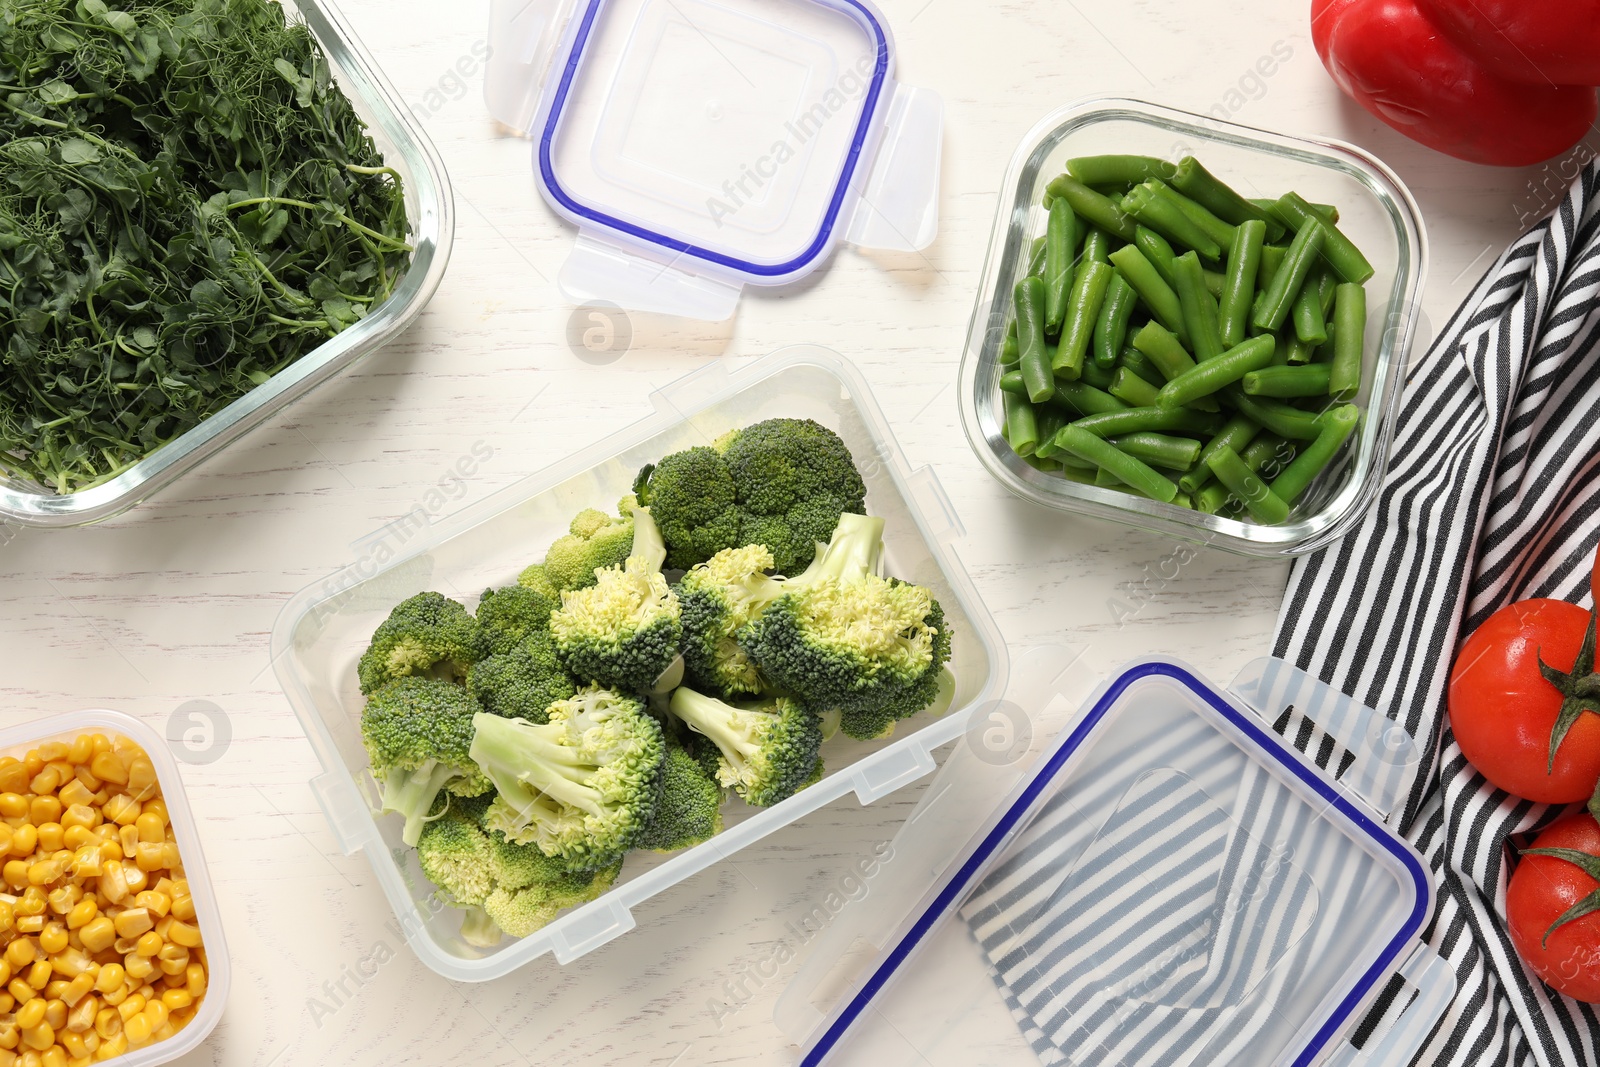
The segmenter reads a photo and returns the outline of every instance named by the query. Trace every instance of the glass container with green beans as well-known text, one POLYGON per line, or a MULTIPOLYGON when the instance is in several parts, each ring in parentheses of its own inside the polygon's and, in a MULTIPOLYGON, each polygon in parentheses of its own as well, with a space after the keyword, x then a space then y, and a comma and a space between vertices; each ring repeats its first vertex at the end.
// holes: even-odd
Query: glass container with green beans
POLYGON ((1032 500, 1258 556, 1292 556, 1327 544, 1360 517, 1381 484, 1425 260, 1425 242, 1411 197, 1383 165, 1353 148, 1251 131, 1134 101, 1090 101, 1058 111, 1036 127, 1012 161, 961 373, 962 419, 979 458, 1011 491, 1032 500))

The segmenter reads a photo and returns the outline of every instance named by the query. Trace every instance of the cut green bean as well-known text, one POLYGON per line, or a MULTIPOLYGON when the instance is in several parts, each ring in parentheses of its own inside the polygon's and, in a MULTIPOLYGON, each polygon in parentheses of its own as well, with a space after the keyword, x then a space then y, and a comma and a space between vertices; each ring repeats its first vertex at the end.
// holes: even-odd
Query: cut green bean
POLYGON ((1253 517, 1262 523, 1275 524, 1283 522, 1289 515, 1289 506, 1274 494, 1256 474, 1252 472, 1236 452, 1230 448, 1222 448, 1210 456, 1206 462, 1219 481, 1244 502, 1253 517))
POLYGON ((1280 398, 1288 398, 1327 395, 1329 388, 1330 365, 1322 363, 1299 365, 1271 366, 1246 374, 1241 382, 1244 392, 1250 395, 1280 398))
POLYGON ((1160 233, 1172 242, 1197 251, 1207 259, 1214 260, 1221 255, 1221 246, 1181 210, 1175 202, 1159 195, 1158 190, 1166 187, 1156 182, 1147 182, 1134 187, 1122 200, 1121 208, 1140 223, 1160 233))
POLYGON ((1020 456, 1026 457, 1033 454, 1039 441, 1036 411, 1026 398, 1005 392, 1003 399, 1005 416, 1006 438, 1015 452, 1020 456))
POLYGON ((1093 360, 1085 360, 1079 380, 1087 384, 1103 390, 1108 389, 1115 375, 1115 369, 1099 367, 1093 360))
POLYGON ((1044 268, 1046 249, 1046 238, 1042 236, 1034 239, 1030 246, 1028 275, 1042 277, 1044 268))
POLYGON ((1055 389, 1054 376, 1046 346, 1044 324, 1044 282, 1038 276, 1029 276, 1017 284, 1014 295, 1015 306, 1019 328, 1019 366, 1031 403, 1041 403, 1051 398, 1055 389))
POLYGON ((1237 382, 1248 372, 1268 365, 1273 357, 1275 342, 1271 336, 1258 336, 1222 353, 1169 381, 1159 392, 1158 404, 1163 407, 1174 408, 1189 404, 1201 397, 1210 396, 1226 386, 1237 382))
POLYGON ((1171 202, 1219 247, 1219 252, 1230 247, 1234 237, 1234 225, 1221 219, 1202 205, 1165 183, 1150 182, 1153 193, 1160 199, 1171 202))
POLYGON ((1108 390, 1111 395, 1134 407, 1143 407, 1155 405, 1159 387, 1146 381, 1125 367, 1116 370, 1116 376, 1108 390))
POLYGON ((1140 460, 1122 451, 1115 446, 1077 425, 1068 425, 1057 434, 1056 441, 1060 448, 1092 462, 1143 495, 1165 502, 1170 502, 1178 492, 1174 483, 1140 460))
POLYGON ((1220 340, 1217 305, 1204 286, 1199 257, 1191 250, 1176 258, 1173 265, 1181 311, 1195 359, 1202 363, 1214 358, 1224 350, 1220 340))
POLYGON ((1225 391, 1224 396, 1239 412, 1251 418, 1267 429, 1283 437, 1299 440, 1313 440, 1320 432, 1320 425, 1312 413, 1293 407, 1271 398, 1251 396, 1239 388, 1225 391))
POLYGON ((1173 436, 1147 431, 1117 436, 1109 439, 1118 448, 1152 466, 1183 472, 1189 471, 1197 461, 1201 451, 1200 442, 1191 438, 1173 436))
POLYGON ((1079 264, 1062 327, 1060 341, 1052 366, 1055 375, 1068 380, 1079 378, 1087 350, 1113 270, 1108 264, 1090 259, 1086 256, 1079 264))
POLYGON ((1167 432, 1204 435, 1216 434, 1222 423, 1221 416, 1184 408, 1139 407, 1127 410, 1086 417, 1077 421, 1074 425, 1099 436, 1113 436, 1142 431, 1167 432))
MULTIPOLYGON (((1249 470, 1265 481, 1269 481, 1280 473, 1295 456, 1297 449, 1292 442, 1268 432, 1262 435, 1239 454, 1249 470)), ((1041 440, 1045 425, 1041 420, 1041 440)))
POLYGON ((1053 444, 1055 435, 1061 427, 1073 420, 1068 413, 1064 411, 1053 401, 1051 404, 1034 406, 1038 437, 1038 443, 1034 453, 1042 458, 1055 458, 1053 444))
POLYGON ((1302 365, 1310 363, 1314 357, 1318 346, 1303 341, 1297 336, 1291 333, 1288 337, 1284 350, 1284 356, 1283 363, 1289 365, 1302 365))
POLYGON ((1251 218, 1236 227, 1234 241, 1230 246, 1219 314, 1219 339, 1226 348, 1243 342, 1260 267, 1266 228, 1262 220, 1251 218))
POLYGON ((1290 462, 1272 483, 1272 491, 1292 505, 1331 462, 1360 422, 1360 411, 1355 405, 1345 404, 1330 410, 1321 417, 1322 432, 1290 462))
POLYGON ((1176 169, 1175 164, 1153 157, 1141 155, 1106 155, 1077 157, 1067 161, 1066 170, 1074 178, 1086 185, 1095 185, 1117 183, 1135 184, 1153 178, 1169 181, 1176 169))
POLYGON ((1206 290, 1215 300, 1220 300, 1225 284, 1225 276, 1220 272, 1207 269, 1203 271, 1203 279, 1206 290))
POLYGON ((1295 336, 1301 341, 1314 347, 1327 341, 1325 320, 1321 307, 1317 275, 1313 274, 1301 288, 1292 303, 1291 314, 1295 336))
POLYGON ((1051 206, 1048 214, 1043 275, 1045 286, 1045 325, 1047 333, 1058 334, 1064 317, 1069 290, 1073 279, 1073 264, 1077 243, 1077 219, 1070 206, 1065 200, 1057 200, 1051 206))
POLYGON ((1304 284, 1322 248, 1328 229, 1320 220, 1312 219, 1298 231, 1272 281, 1269 288, 1263 291, 1261 302, 1253 314, 1252 325, 1259 330, 1274 332, 1281 328, 1290 311, 1293 301, 1304 284))
MULTIPOLYGON (((1194 509, 1206 514, 1220 514, 1232 495, 1224 484, 1213 481, 1194 493, 1194 509)), ((1206 471, 1209 475, 1209 466, 1206 471)))
POLYGON ((1308 221, 1315 220, 1325 231, 1320 254, 1345 282, 1360 284, 1372 277, 1375 269, 1355 245, 1330 221, 1325 220, 1299 195, 1289 191, 1275 202, 1272 212, 1284 224, 1299 231, 1304 229, 1308 221))
POLYGON ((1093 338, 1093 363, 1106 369, 1114 367, 1125 343, 1129 322, 1137 305, 1138 295, 1120 274, 1113 269, 1095 326, 1093 338))
POLYGON ((1003 373, 999 380, 999 388, 1004 392, 1023 397, 1027 397, 1027 389, 1020 370, 1011 370, 1003 373))
POLYGON ((1167 379, 1145 353, 1129 344, 1124 347, 1120 360, 1120 369, 1125 369, 1158 389, 1167 379))
POLYGON ((1157 232, 1145 226, 1137 226, 1135 233, 1134 244, 1156 270, 1164 282, 1171 286, 1176 282, 1171 268, 1176 254, 1169 242, 1157 232))
POLYGON ((1056 399, 1067 404, 1083 416, 1096 415, 1111 412, 1129 410, 1132 405, 1125 402, 1108 392, 1103 391, 1080 381, 1058 383, 1056 399))
POLYGON ((1181 307, 1177 294, 1160 276, 1156 269, 1136 246, 1127 245, 1109 254, 1110 261, 1136 291, 1157 322, 1178 336, 1179 342, 1186 342, 1188 338, 1182 319, 1181 307))
POLYGON ((1059 462, 1041 457, 1036 452, 1033 456, 1022 457, 1025 463, 1042 472, 1064 477, 1067 476, 1059 462))
POLYGON ((1263 244, 1261 260, 1256 283, 1257 291, 1263 291, 1269 288, 1288 250, 1287 245, 1263 244))
POLYGON ((1069 481, 1084 484, 1095 484, 1096 468, 1079 468, 1063 465, 1058 470, 1059 476, 1069 481))
POLYGON ((1191 510, 1194 508, 1192 497, 1188 494, 1180 490, 1175 496, 1171 503, 1176 506, 1191 510))
POLYGON ((1145 355, 1163 376, 1165 381, 1169 381, 1194 368, 1196 364, 1189 352, 1174 334, 1156 321, 1146 323, 1130 340, 1135 349, 1145 355))
POLYGON ((1261 431, 1260 426, 1246 416, 1234 415, 1205 445, 1198 456, 1195 468, 1178 480, 1180 489, 1194 494, 1212 479, 1209 468, 1204 465, 1205 459, 1223 447, 1229 447, 1242 453, 1261 431))
MULTIPOLYGON (((1020 349, 1016 334, 1013 332, 1008 334, 1002 344, 999 355, 999 363, 1003 366, 1014 366, 1020 358, 1020 349)), ((1015 323, 1013 319, 1013 328, 1015 323)))
POLYGON ((1283 228, 1262 205, 1243 197, 1228 185, 1210 173, 1193 156, 1187 156, 1178 163, 1169 184, 1189 198, 1207 209, 1217 217, 1236 226, 1253 219, 1264 223, 1269 240, 1277 240, 1282 234, 1283 228))
POLYGON ((1125 241, 1132 241, 1135 223, 1118 205, 1068 174, 1063 174, 1052 180, 1047 187, 1047 192, 1050 197, 1065 199, 1079 219, 1100 227, 1125 241))
POLYGON ((1085 234, 1082 248, 1079 254, 1079 265, 1085 262, 1109 263, 1108 259, 1111 243, 1110 235, 1104 230, 1098 227, 1091 227, 1085 234))
POLYGON ((1329 387, 1330 394, 1339 399, 1351 399, 1360 391, 1366 319, 1365 289, 1362 285, 1345 282, 1337 287, 1334 307, 1335 333, 1329 387))
MULTIPOLYGON (((1337 224, 1340 217, 1337 207, 1333 205, 1309 203, 1307 205, 1313 212, 1321 217, 1329 224, 1337 224)), ((1273 198, 1250 198, 1250 203, 1259 207, 1270 214, 1276 202, 1273 198)))

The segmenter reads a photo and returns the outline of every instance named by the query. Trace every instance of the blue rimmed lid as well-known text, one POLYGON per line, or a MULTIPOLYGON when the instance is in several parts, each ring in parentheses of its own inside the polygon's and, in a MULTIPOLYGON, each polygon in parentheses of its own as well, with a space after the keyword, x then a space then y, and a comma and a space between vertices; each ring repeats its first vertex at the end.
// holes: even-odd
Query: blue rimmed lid
POLYGON ((581 230, 574 257, 562 274, 563 288, 576 299, 612 299, 625 306, 715 318, 731 313, 744 284, 772 285, 794 280, 815 269, 839 239, 873 247, 917 249, 934 236, 941 109, 937 95, 896 85, 893 41, 879 11, 862 0, 495 0, 485 94, 495 117, 531 135, 535 176, 548 203, 581 230))
MULTIPOLYGON (((1256 661, 1223 693, 1181 663, 1151 659, 1130 665, 1100 688, 891 935, 869 938, 881 951, 850 994, 814 1029, 801 1062, 936 1066, 962 1064, 1352 1064, 1400 1062, 1426 1036, 1454 989, 1453 975, 1418 939, 1433 906, 1432 883, 1419 855, 1383 821, 1419 762, 1410 737, 1388 720, 1275 659, 1256 661), (1355 1022, 1381 993, 1395 997, 1394 1025, 1351 1041, 1355 1022), (1284 742, 1263 718, 1316 740, 1331 756, 1326 774, 1284 742)), ((916 855, 910 834, 938 834, 937 813, 919 810, 895 844, 916 855)))

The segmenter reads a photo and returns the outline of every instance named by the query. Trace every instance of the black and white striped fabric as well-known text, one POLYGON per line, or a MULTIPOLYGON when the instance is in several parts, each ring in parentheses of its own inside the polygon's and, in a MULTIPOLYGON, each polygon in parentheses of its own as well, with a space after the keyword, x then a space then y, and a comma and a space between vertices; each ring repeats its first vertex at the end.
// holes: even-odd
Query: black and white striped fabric
MULTIPOLYGON (((1553 994, 1522 967, 1503 928, 1507 837, 1539 828, 1561 812, 1512 798, 1490 787, 1465 761, 1450 734, 1444 705, 1448 675, 1458 641, 1504 604, 1527 597, 1552 597, 1589 604, 1588 576, 1600 528, 1600 161, 1587 168, 1552 215, 1502 254, 1409 377, 1384 491, 1364 523, 1342 541, 1295 564, 1280 618, 1274 653, 1372 707, 1390 710, 1427 751, 1395 824, 1429 860, 1439 885, 1439 904, 1427 941, 1455 968, 1459 986, 1452 1008, 1414 1062, 1443 1067, 1565 1067, 1600 1064, 1600 1018, 1594 1008, 1553 994)), ((1328 754, 1306 750, 1325 765, 1328 754)))

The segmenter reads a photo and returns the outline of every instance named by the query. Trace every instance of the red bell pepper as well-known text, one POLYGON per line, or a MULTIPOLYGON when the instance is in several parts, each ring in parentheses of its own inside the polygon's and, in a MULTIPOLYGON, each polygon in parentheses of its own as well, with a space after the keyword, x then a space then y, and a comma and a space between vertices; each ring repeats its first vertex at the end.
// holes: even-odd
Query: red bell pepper
MULTIPOLYGON (((1596 91, 1590 87, 1519 82, 1498 73, 1447 36, 1417 0, 1311 0, 1312 34, 1315 48, 1340 89, 1385 123, 1424 145, 1468 161, 1507 166, 1531 165, 1559 154, 1581 139, 1597 118, 1596 91)), ((1578 7, 1592 7, 1595 0, 1584 0, 1578 7)))
POLYGON ((1502 77, 1537 84, 1600 86, 1600 0, 1420 0, 1420 5, 1447 35, 1502 77))

